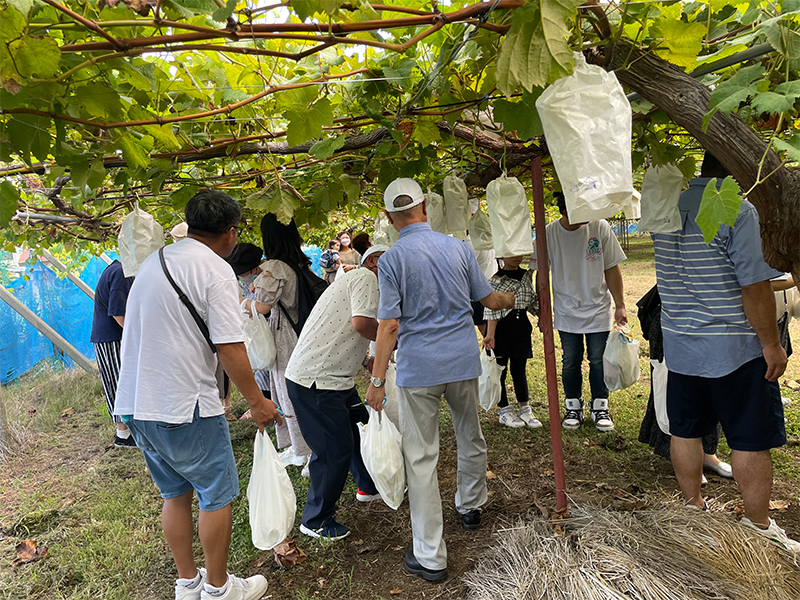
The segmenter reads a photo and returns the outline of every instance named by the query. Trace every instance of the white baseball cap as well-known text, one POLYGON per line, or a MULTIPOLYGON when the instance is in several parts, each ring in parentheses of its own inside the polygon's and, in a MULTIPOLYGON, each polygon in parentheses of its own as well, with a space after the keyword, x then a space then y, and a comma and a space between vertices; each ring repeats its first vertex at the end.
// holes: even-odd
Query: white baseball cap
POLYGON ((410 178, 398 178, 391 182, 387 187, 384 194, 384 199, 385 207, 387 212, 398 212, 407 210, 422 203, 425 199, 422 189, 417 182, 410 178), (405 195, 411 197, 412 202, 403 206, 395 207, 394 202, 397 197, 405 195))
POLYGON ((365 263, 367 258, 373 254, 386 252, 389 248, 389 246, 381 244, 370 246, 361 257, 359 263, 359 267, 362 267, 365 263))

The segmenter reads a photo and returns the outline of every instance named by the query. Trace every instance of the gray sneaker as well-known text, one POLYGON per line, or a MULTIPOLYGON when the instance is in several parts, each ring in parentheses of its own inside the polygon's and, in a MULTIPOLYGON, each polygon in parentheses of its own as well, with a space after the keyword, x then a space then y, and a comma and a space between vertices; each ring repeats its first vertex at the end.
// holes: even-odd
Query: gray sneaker
POLYGON ((574 430, 579 428, 583 419, 583 403, 582 399, 568 399, 565 400, 566 410, 562 422, 562 428, 570 430, 574 430))

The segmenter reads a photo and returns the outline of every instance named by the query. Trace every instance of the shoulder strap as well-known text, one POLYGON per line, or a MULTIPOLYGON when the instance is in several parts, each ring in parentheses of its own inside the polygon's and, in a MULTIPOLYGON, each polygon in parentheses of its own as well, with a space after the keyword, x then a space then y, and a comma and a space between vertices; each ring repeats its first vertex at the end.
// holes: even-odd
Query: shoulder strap
POLYGON ((210 338, 208 327, 199 315, 190 300, 185 294, 177 285, 171 276, 166 265, 163 252, 164 248, 162 246, 158 252, 162 269, 167 279, 176 292, 179 298, 189 311, 213 353, 217 352, 216 347, 210 338))

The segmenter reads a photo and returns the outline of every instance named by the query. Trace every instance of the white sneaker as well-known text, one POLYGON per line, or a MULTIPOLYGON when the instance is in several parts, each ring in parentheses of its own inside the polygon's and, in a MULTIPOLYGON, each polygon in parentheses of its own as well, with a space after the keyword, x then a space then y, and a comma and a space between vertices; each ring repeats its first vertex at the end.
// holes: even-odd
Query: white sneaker
POLYGON ((742 517, 740 524, 750 528, 771 541, 783 549, 793 553, 800 553, 800 543, 788 537, 783 529, 779 527, 773 519, 769 517, 769 526, 766 530, 759 527, 746 517, 742 517))
POLYGON ((269 584, 263 575, 258 574, 245 579, 228 574, 229 582, 227 591, 221 595, 215 595, 203 590, 200 596, 200 600, 259 600, 267 590, 269 584))
POLYGON ((518 418, 524 422, 526 426, 533 429, 537 428, 542 427, 542 423, 535 417, 530 406, 525 406, 519 409, 518 418))
POLYGON ((782 405, 785 407, 789 406, 792 402, 792 399, 788 397, 781 397, 782 405))
POLYGON ((206 569, 202 568, 198 568, 198 571, 201 577, 200 582, 191 587, 182 585, 175 585, 175 600, 200 600, 202 591, 204 590, 204 586, 206 582, 206 569))
POLYGON ((713 465, 709 463, 704 460, 704 468, 713 472, 722 477, 729 478, 733 478, 732 468, 730 464, 721 460, 717 465, 713 465))
POLYGON ((701 474, 701 486, 704 485, 708 484, 708 480, 704 474, 701 474))
POLYGON ((614 429, 614 424, 608 409, 608 399, 602 398, 593 399, 590 412, 591 418, 596 427, 599 431, 610 431, 614 429))
POLYGON ((306 460, 302 470, 301 471, 301 476, 305 478, 310 478, 310 461, 311 455, 308 455, 308 457, 306 457, 306 460))
POLYGON ((583 417, 583 403, 582 399, 568 399, 565 400, 566 410, 562 422, 562 428, 570 430, 574 430, 580 427, 583 417))
POLYGON ((499 409, 498 412, 500 424, 513 428, 518 428, 525 427, 525 422, 515 415, 512 407, 508 406, 499 409))

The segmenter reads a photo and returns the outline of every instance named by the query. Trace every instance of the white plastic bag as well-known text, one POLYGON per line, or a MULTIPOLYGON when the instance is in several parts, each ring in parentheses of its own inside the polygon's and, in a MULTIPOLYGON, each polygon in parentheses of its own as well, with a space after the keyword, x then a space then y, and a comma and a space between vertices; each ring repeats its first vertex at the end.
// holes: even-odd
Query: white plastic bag
POLYGON ((288 537, 294 524, 296 509, 296 496, 287 472, 266 432, 258 432, 255 437, 253 463, 250 481, 247 490, 247 496, 249 504, 249 518, 253 545, 262 550, 272 549, 288 537))
POLYGON ((669 165, 650 167, 643 176, 641 199, 641 218, 638 225, 638 230, 659 233, 668 233, 678 231, 683 227, 678 204, 684 179, 682 173, 675 165, 669 165))
POLYGON ((576 223, 612 217, 621 211, 632 195, 631 140, 632 118, 630 104, 614 73, 597 66, 587 64, 582 53, 574 53, 576 64, 572 75, 561 78, 547 88, 536 101, 548 148, 565 196, 568 215, 571 222, 576 223))
POLYGON ((432 230, 440 233, 447 234, 447 226, 445 205, 442 196, 433 192, 428 187, 428 191, 425 196, 426 200, 426 206, 428 223, 432 230))
POLYGON ((465 233, 468 229, 471 213, 471 209, 469 201, 465 182, 461 179, 454 175, 450 175, 444 178, 443 185, 443 189, 447 232, 463 238, 465 233))
POLYGON ((397 510, 404 498, 406 481, 404 463, 402 452, 402 439, 400 433, 390 419, 368 406, 369 419, 367 424, 359 423, 361 443, 361 453, 364 464, 383 500, 390 508, 397 510))
POLYGON ((151 254, 164 246, 164 232, 162 227, 146 212, 140 209, 137 204, 132 212, 127 215, 122 222, 118 239, 118 253, 125 277, 131 277, 136 275, 143 261, 151 254))
POLYGON ((638 381, 640 374, 640 367, 638 355, 639 351, 639 342, 632 337, 629 329, 624 329, 615 325, 609 335, 603 357, 604 381, 610 391, 617 391, 629 387, 638 381))
POLYGON ((657 423, 662 432, 669 435, 669 422, 667 410, 667 387, 668 371, 665 362, 651 359, 650 363, 653 368, 651 378, 651 382, 653 389, 654 406, 655 410, 657 423))
POLYGON ((488 411, 495 407, 499 402, 501 397, 501 378, 503 367, 497 364, 495 355, 491 349, 488 353, 482 350, 480 354, 480 358, 482 371, 479 377, 479 401, 481 406, 484 410, 488 411))
POLYGON ((533 250, 530 209, 523 187, 516 178, 504 176, 487 184, 486 195, 494 248, 496 257, 507 257, 531 254, 533 250))
POLYGON ((276 348, 273 335, 265 318, 259 314, 252 308, 253 315, 249 316, 245 310, 244 301, 241 305, 244 326, 245 344, 252 371, 265 370, 272 370, 276 360, 276 348))
POLYGON ((396 384, 396 367, 395 363, 390 361, 387 367, 385 379, 385 394, 386 402, 383 407, 383 412, 399 430, 399 396, 396 384))
POLYGON ((624 205, 623 210, 625 218, 629 220, 637 220, 641 219, 641 194, 635 190, 629 202, 624 205))
POLYGON ((476 252, 481 251, 493 250, 493 243, 491 225, 488 215, 479 209, 472 216, 469 222, 469 235, 472 242, 473 248, 476 252))
POLYGON ((399 239, 398 233, 384 212, 381 210, 375 218, 373 234, 373 241, 375 245, 385 245, 390 246, 399 239))

